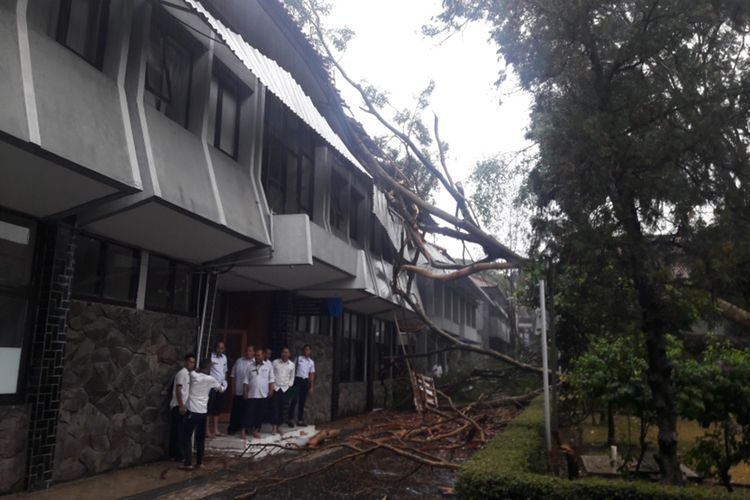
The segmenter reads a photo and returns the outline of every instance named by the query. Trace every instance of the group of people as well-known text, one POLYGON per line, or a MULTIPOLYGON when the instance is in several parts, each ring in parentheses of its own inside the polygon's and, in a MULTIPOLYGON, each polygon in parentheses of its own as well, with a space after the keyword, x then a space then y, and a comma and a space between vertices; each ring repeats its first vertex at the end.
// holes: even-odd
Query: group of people
POLYGON ((183 463, 183 469, 192 469, 192 443, 194 435, 196 451, 196 467, 201 467, 205 448, 205 438, 223 435, 219 430, 219 418, 224 406, 224 395, 231 381, 233 395, 228 434, 235 434, 239 431, 244 440, 249 433, 256 438, 260 437, 261 424, 271 422, 273 434, 282 434, 280 427, 286 410, 288 427, 295 427, 295 412, 297 417, 296 425, 305 426, 304 409, 308 394, 313 393, 315 381, 315 366, 310 345, 304 346, 302 355, 292 361, 290 351, 287 347, 281 348, 279 359, 271 360, 272 353, 270 349, 256 349, 251 345, 247 347, 244 356, 236 360, 230 372, 223 342, 217 342, 210 358, 201 361, 196 371, 196 357, 189 353, 185 358, 183 368, 175 375, 170 406, 171 425, 170 444, 170 457, 183 463))

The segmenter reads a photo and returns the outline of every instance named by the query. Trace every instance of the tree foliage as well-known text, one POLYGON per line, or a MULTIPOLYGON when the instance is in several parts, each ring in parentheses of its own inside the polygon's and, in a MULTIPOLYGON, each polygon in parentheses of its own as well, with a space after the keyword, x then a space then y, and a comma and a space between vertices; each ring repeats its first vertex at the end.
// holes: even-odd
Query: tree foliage
POLYGON ((750 179, 748 115, 750 111, 750 54, 746 45, 750 19, 750 3, 740 0, 445 0, 441 18, 447 30, 469 20, 487 20, 503 61, 518 75, 521 84, 534 98, 528 135, 539 150, 527 186, 536 203, 537 252, 549 252, 555 259, 576 254, 592 264, 581 271, 584 276, 594 276, 599 269, 586 255, 605 249, 607 256, 599 264, 615 266, 614 275, 627 281, 635 300, 624 303, 645 340, 649 385, 653 396, 659 430, 660 459, 667 479, 680 480, 676 446, 676 407, 672 386, 672 366, 666 354, 666 334, 683 331, 711 289, 703 273, 693 273, 687 281, 677 273, 675 263, 686 259, 700 243, 710 247, 723 242, 705 240, 704 229, 712 225, 715 213, 747 214, 746 184, 750 179))

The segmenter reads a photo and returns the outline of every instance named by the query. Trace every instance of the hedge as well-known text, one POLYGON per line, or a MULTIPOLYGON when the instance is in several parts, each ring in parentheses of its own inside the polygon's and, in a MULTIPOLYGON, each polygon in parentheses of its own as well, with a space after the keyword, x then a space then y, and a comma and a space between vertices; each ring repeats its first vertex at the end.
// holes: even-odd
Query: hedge
POLYGON ((458 472, 456 490, 460 498, 471 499, 526 499, 597 500, 605 499, 628 500, 706 499, 737 498, 737 494, 731 495, 718 488, 690 486, 680 487, 640 481, 613 480, 589 478, 570 481, 545 474, 547 462, 544 446, 544 434, 543 399, 538 397, 502 432, 466 462, 458 472))

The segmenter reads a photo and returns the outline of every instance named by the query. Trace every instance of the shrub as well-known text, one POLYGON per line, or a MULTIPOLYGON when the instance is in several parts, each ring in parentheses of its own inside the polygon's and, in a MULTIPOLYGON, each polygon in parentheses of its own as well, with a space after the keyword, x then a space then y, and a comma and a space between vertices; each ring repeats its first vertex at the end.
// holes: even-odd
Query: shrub
POLYGON ((569 481, 543 474, 547 468, 543 431, 544 425, 542 397, 533 400, 527 409, 516 418, 503 433, 499 434, 486 446, 465 463, 458 473, 456 488, 460 498, 473 499, 527 499, 596 500, 606 499, 623 500, 712 499, 733 497, 714 488, 705 488, 693 486, 677 487, 637 481, 595 479, 591 478, 569 481))

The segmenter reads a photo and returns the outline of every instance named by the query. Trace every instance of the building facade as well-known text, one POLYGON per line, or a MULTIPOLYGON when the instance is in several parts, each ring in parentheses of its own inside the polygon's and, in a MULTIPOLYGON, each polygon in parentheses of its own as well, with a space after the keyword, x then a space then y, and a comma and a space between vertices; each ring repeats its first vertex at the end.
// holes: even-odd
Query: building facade
POLYGON ((167 407, 173 374, 188 351, 204 357, 216 340, 224 340, 230 360, 238 358, 248 344, 272 348, 276 353, 285 345, 298 354, 305 343, 313 345, 319 384, 307 405, 313 422, 325 422, 381 404, 383 381, 395 375, 389 360, 404 342, 395 321, 415 322, 416 315, 396 299, 389 288, 401 224, 357 158, 352 129, 322 61, 277 0, 156 1, 146 0, 11 0, 0 3, 0 333, 0 492, 44 488, 55 483, 162 458, 166 455, 167 407))

